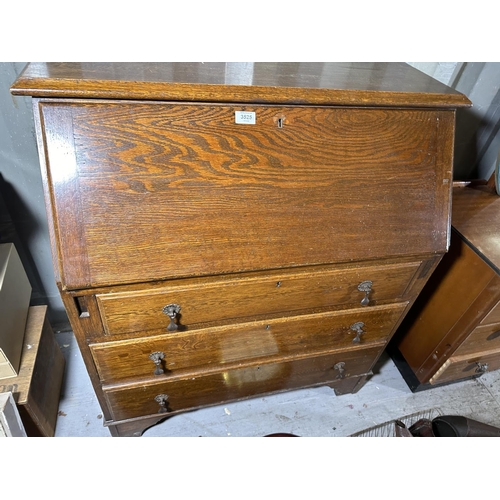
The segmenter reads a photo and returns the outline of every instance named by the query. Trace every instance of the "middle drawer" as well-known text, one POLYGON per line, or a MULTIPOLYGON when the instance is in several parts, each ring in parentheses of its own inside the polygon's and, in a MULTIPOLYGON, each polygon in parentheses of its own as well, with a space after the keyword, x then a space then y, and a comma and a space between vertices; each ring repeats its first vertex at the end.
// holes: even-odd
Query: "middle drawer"
POLYGON ((384 342, 391 334, 408 303, 406 302, 368 308, 358 308, 349 310, 256 321, 232 325, 226 325, 187 332, 160 334, 142 338, 89 344, 102 383, 110 383, 137 378, 157 376, 164 377, 179 370, 217 369, 225 365, 261 359, 276 359, 286 356, 368 345, 384 342))
POLYGON ((180 312, 173 312, 176 330, 187 331, 227 323, 244 321, 244 319, 295 314, 309 314, 339 306, 356 306, 367 304, 371 306, 385 300, 404 300, 405 292, 421 262, 403 263, 342 269, 327 266, 305 270, 269 272, 265 274, 222 279, 202 278, 176 282, 154 288, 97 295, 106 335, 124 335, 138 332, 142 335, 149 330, 166 329, 171 321, 165 308, 170 305, 180 305, 180 312))

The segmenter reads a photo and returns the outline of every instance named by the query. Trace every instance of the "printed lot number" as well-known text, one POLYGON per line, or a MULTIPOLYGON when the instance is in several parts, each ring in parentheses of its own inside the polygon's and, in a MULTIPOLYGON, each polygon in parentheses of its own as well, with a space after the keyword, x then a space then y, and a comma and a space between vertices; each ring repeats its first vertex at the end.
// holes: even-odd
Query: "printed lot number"
POLYGON ((240 124, 255 124, 256 122, 256 114, 255 112, 243 111, 235 111, 235 123, 240 124))

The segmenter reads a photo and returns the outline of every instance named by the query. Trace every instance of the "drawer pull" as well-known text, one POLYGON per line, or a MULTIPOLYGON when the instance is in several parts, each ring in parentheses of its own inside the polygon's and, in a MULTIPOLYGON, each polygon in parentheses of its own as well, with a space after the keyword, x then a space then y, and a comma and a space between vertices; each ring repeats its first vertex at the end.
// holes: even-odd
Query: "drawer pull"
POLYGON ((158 413, 164 413, 168 412, 167 403, 168 399, 168 395, 164 394, 160 394, 154 397, 155 401, 160 405, 160 410, 159 408, 158 413))
POLYGON ((164 371, 161 366, 161 363, 165 356, 166 355, 162 352, 158 351, 150 354, 149 357, 154 363, 156 367, 154 371, 154 375, 160 375, 164 373, 164 371))
POLYGON ((170 323, 167 328, 168 331, 177 331, 178 329, 178 325, 175 321, 175 320, 177 316, 180 312, 181 308, 178 304, 169 304, 162 309, 162 312, 167 315, 170 319, 170 323))
POLYGON ((365 293, 365 294, 364 298, 360 301, 361 305, 366 306, 370 303, 369 294, 372 290, 373 281, 363 281, 357 287, 359 291, 365 293))
POLYGON ((345 371, 345 363, 343 362, 339 362, 334 365, 334 369, 339 371, 339 373, 336 377, 336 379, 343 379, 345 375, 344 373, 345 371))
POLYGON ((488 363, 484 363, 476 362, 477 367, 475 371, 477 373, 485 373, 488 369, 488 363))
POLYGON ((362 328, 366 325, 362 322, 356 322, 350 326, 350 329, 355 332, 356 332, 356 336, 354 337, 352 342, 355 343, 360 343, 361 341, 361 335, 365 333, 362 328))

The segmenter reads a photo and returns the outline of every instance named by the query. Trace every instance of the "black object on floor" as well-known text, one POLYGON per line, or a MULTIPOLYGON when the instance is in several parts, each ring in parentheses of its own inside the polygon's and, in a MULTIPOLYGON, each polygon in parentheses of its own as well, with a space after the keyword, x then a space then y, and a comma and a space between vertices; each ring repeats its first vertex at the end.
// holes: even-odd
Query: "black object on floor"
POLYGON ((461 416, 455 415, 444 415, 431 419, 421 419, 407 429, 412 437, 500 437, 500 428, 495 427, 478 421, 461 416))

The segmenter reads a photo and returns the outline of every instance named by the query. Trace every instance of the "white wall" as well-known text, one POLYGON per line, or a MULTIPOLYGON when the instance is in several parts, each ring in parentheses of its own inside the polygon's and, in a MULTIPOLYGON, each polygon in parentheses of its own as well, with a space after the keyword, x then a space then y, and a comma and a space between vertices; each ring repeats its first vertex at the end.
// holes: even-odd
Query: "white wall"
POLYGON ((0 66, 0 192, 19 238, 15 243, 33 289, 32 298, 32 305, 45 304, 49 306, 49 320, 55 329, 69 327, 67 317, 56 285, 53 271, 47 222, 35 135, 30 97, 11 96, 9 88, 24 67, 25 63, 3 62, 0 66))
POLYGON ((411 62, 409 64, 455 89, 465 94, 472 101, 473 105, 470 109, 462 109, 457 112, 457 125, 455 145, 455 156, 454 175, 456 179, 489 179, 493 172, 497 161, 500 149, 500 62, 451 62, 447 63, 411 62))
POLYGON ((409 62, 407 63, 432 77, 444 84, 449 85, 451 81, 457 66, 459 66, 463 63, 455 62, 409 62))

